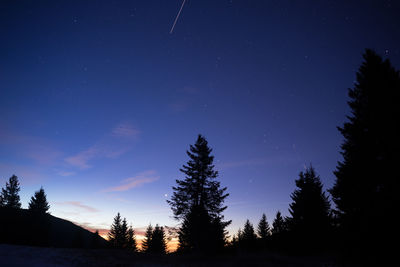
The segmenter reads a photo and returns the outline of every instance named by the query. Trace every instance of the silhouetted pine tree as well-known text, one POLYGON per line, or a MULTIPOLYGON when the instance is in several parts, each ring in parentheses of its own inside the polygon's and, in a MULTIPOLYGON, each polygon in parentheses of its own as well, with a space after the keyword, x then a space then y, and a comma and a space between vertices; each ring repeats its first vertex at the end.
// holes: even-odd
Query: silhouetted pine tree
POLYGON ((41 186, 40 190, 35 192, 34 196, 32 196, 29 205, 29 210, 40 213, 47 213, 50 207, 50 206, 47 201, 46 195, 43 188, 41 186))
POLYGON ((237 234, 237 239, 239 243, 240 243, 240 242, 243 238, 243 233, 241 229, 242 228, 239 228, 237 234))
POLYGON ((121 234, 122 246, 123 248, 127 248, 128 246, 128 226, 126 218, 125 217, 122 221, 121 228, 121 234))
POLYGON ((238 241, 242 240, 243 238, 243 234, 242 229, 239 228, 237 235, 238 241))
POLYGON ((123 248, 126 242, 126 221, 124 218, 125 224, 125 226, 123 226, 123 222, 121 218, 120 213, 116 213, 118 214, 114 217, 114 221, 108 234, 108 238, 111 245, 116 248, 123 248))
POLYGON ((392 242, 382 239, 394 236, 393 231, 398 228, 396 220, 390 219, 391 215, 399 207, 398 188, 397 184, 400 177, 398 166, 400 159, 400 141, 398 131, 400 124, 400 77, 399 72, 393 68, 389 60, 384 60, 374 52, 366 49, 363 62, 357 73, 357 81, 349 91, 351 115, 343 126, 338 128, 344 138, 344 142, 341 147, 343 159, 338 165, 335 172, 336 180, 334 185, 330 192, 336 205, 339 222, 347 243, 352 240, 359 243, 350 245, 358 248, 360 243, 370 247, 376 247, 375 244, 388 244, 392 242))
POLYGON ((271 231, 272 233, 272 235, 280 234, 286 231, 287 229, 286 223, 283 217, 282 216, 280 211, 278 211, 272 225, 273 227, 271 231))
POLYGON ((149 253, 147 252, 151 252, 152 241, 153 227, 149 224, 146 230, 145 236, 142 242, 142 252, 149 253))
POLYGON ((298 241, 304 242, 305 239, 310 246, 317 246, 319 249, 323 249, 319 241, 327 237, 330 229, 330 205, 328 199, 323 191, 321 182, 319 177, 315 172, 314 168, 311 166, 304 171, 299 173, 299 178, 295 181, 298 188, 292 193, 291 197, 293 201, 290 205, 289 211, 291 215, 289 226, 291 232, 298 241))
POLYGON ((137 245, 136 241, 135 232, 132 226, 129 226, 128 230, 127 231, 127 249, 131 250, 135 252, 137 251, 137 245))
POLYGON ((248 219, 247 219, 244 225, 243 231, 242 234, 242 239, 245 240, 255 240, 257 238, 255 233, 253 225, 252 225, 248 219))
POLYGON ((244 227, 242 233, 242 237, 240 242, 240 246, 243 248, 251 250, 252 249, 254 249, 256 244, 255 244, 257 237, 255 233, 253 225, 252 225, 248 219, 247 219, 244 225, 244 227))
POLYGON ((232 237, 232 239, 230 243, 230 246, 236 246, 238 244, 238 240, 237 235, 234 234, 232 237))
POLYGON ((186 151, 190 159, 183 167, 180 171, 185 174, 185 179, 181 180, 176 180, 177 186, 172 187, 174 191, 171 200, 167 201, 170 205, 173 211, 175 218, 182 221, 182 225, 179 232, 179 248, 185 250, 214 250, 221 249, 224 245, 226 241, 226 235, 225 228, 232 221, 223 221, 224 217, 222 213, 227 207, 223 205, 224 200, 229 194, 225 193, 227 188, 220 188, 220 182, 215 180, 218 176, 218 172, 214 170, 213 160, 215 158, 210 154, 212 150, 203 136, 199 135, 195 144, 190 146, 190 151, 186 151), (206 235, 208 237, 208 241, 203 240, 206 235))
POLYGON ((271 233, 270 232, 270 228, 265 214, 263 214, 262 217, 259 222, 257 229, 257 233, 259 237, 263 240, 266 240, 271 233))
POLYGON ((166 242, 165 237, 164 228, 159 226, 157 223, 152 233, 151 250, 152 253, 161 254, 165 254, 166 252, 166 242))
POLYGON ((18 209, 22 207, 21 206, 19 194, 20 189, 18 180, 18 176, 12 175, 6 183, 6 187, 2 189, 0 200, 0 203, 2 207, 10 208, 14 208, 18 209))

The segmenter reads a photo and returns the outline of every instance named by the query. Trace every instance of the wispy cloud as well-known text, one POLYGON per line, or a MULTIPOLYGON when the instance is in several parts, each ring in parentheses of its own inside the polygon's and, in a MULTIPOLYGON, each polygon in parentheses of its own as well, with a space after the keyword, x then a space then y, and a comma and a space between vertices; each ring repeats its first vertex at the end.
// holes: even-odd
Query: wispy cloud
POLYGON ((58 171, 57 174, 64 177, 75 175, 77 173, 70 171, 58 171))
POLYGON ((53 164, 56 160, 62 156, 62 152, 56 148, 51 140, 44 138, 35 136, 25 135, 21 135, 11 131, 3 130, 0 133, 0 148, 12 148, 12 152, 19 156, 34 160, 38 164, 42 165, 46 165, 53 164))
POLYGON ((140 131, 134 127, 129 123, 121 123, 113 129, 112 134, 113 136, 118 137, 137 137, 140 133, 140 131))
POLYGON ((240 167, 247 166, 251 166, 264 165, 269 163, 270 159, 271 158, 264 157, 266 158, 255 158, 243 160, 233 161, 217 163, 217 167, 220 169, 227 169, 240 167))
POLYGON ((83 202, 77 201, 67 201, 63 202, 56 202, 53 204, 64 206, 71 206, 77 208, 82 211, 94 213, 95 212, 99 212, 99 210, 97 209, 84 204, 81 203, 83 202))
POLYGON ((7 179, 13 175, 13 174, 17 175, 21 183, 25 185, 32 185, 37 184, 48 178, 48 175, 43 171, 41 167, 37 166, 31 166, 21 165, 9 163, 4 163, 0 162, 0 181, 2 181, 2 179, 7 179))
POLYGON ((97 156, 100 156, 100 150, 94 146, 93 146, 89 148, 85 150, 84 150, 73 156, 65 158, 65 161, 71 165, 78 167, 81 169, 86 169, 91 167, 92 166, 88 164, 88 161, 97 156))
POLYGON ((122 155, 131 150, 132 146, 132 141, 136 139, 141 132, 128 123, 122 123, 113 128, 110 134, 107 135, 88 148, 83 150, 72 156, 67 157, 63 160, 67 163, 75 167, 82 169, 87 169, 93 167, 89 162, 95 159, 106 158, 116 158, 122 155))
POLYGON ((154 170, 150 170, 137 174, 136 176, 127 178, 121 181, 121 184, 117 186, 108 188, 103 191, 105 192, 111 192, 126 191, 140 186, 147 183, 151 183, 159 179, 160 178, 154 170))

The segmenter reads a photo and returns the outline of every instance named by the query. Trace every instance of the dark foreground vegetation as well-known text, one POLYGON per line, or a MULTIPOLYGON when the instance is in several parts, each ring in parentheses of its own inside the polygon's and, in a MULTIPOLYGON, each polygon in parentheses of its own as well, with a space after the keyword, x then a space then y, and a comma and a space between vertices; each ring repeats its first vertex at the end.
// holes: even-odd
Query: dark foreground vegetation
MULTIPOLYGON (((177 179, 173 194, 168 202, 180 226, 176 233, 179 241, 178 252, 166 255, 165 229, 157 225, 148 227, 142 253, 138 253, 134 230, 118 212, 109 234, 109 246, 120 250, 63 251, 59 250, 53 253, 84 253, 88 261, 85 265, 106 266, 119 265, 194 265, 241 266, 255 265, 272 266, 321 266, 372 265, 376 266, 393 265, 396 253, 394 244, 398 235, 398 224, 394 217, 399 205, 397 186, 399 178, 400 146, 399 136, 400 120, 400 74, 393 68, 388 60, 384 60, 370 49, 364 53, 364 61, 359 70, 354 88, 349 90, 351 114, 345 124, 338 128, 344 139, 340 152, 343 158, 334 172, 336 179, 334 186, 325 193, 318 172, 311 166, 300 172, 295 182, 297 187, 291 196, 292 202, 289 206, 289 216, 284 218, 278 210, 271 228, 264 214, 255 228, 249 220, 229 241, 226 228, 232 221, 224 219, 223 211, 228 207, 223 203, 229 195, 226 187, 222 187, 217 179, 218 171, 214 169, 212 151, 206 139, 201 134, 187 152, 189 160, 182 168, 184 179, 177 179), (107 257, 114 259, 107 265, 107 257), (329 193, 333 201, 329 202, 329 193)), ((47 214, 48 206, 43 189, 36 192, 29 205, 29 210, 22 210, 18 195, 19 187, 17 176, 12 176, 0 196, 0 243, 63 247, 77 247, 92 248, 106 246, 106 242, 99 237, 70 223, 47 214)), ((24 252, 25 248, 1 246, 6 249, 24 252)))

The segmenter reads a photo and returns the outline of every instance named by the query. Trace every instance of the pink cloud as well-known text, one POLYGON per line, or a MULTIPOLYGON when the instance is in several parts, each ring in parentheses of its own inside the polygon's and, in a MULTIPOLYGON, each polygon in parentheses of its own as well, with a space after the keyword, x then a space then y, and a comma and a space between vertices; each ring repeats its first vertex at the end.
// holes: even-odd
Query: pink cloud
POLYGON ((0 131, 0 145, 5 147, 10 146, 16 154, 33 160, 37 163, 43 165, 47 165, 51 164, 61 156, 62 156, 62 152, 55 148, 55 146, 50 140, 35 136, 21 135, 12 132, 4 131, 0 131))
POLYGON ((90 147, 90 148, 80 152, 74 156, 69 157, 65 158, 65 161, 71 165, 78 167, 82 169, 86 169, 91 167, 88 163, 89 160, 97 156, 99 152, 99 150, 94 147, 90 147))
POLYGON ((93 167, 89 163, 89 161, 98 158, 116 158, 129 151, 131 148, 130 146, 126 146, 112 145, 107 145, 104 143, 100 143, 88 148, 88 149, 84 150, 73 156, 68 157, 64 159, 67 163, 73 166, 77 167, 81 169, 87 169, 93 167))
POLYGON ((88 148, 72 156, 70 156, 64 159, 67 163, 73 166, 77 167, 81 169, 87 169, 93 166, 88 163, 92 160, 102 158, 116 158, 128 152, 132 147, 132 142, 139 134, 141 132, 129 124, 120 124, 112 130, 111 135, 107 135, 88 148))
POLYGON ((109 188, 104 190, 104 192, 111 192, 126 191, 140 186, 144 184, 153 182, 159 179, 160 178, 156 173, 155 171, 151 170, 150 171, 146 171, 138 174, 138 175, 124 179, 121 183, 121 185, 109 188))
POLYGON ((80 201, 67 201, 63 202, 57 202, 54 204, 58 205, 67 206, 71 206, 77 208, 86 212, 98 212, 99 210, 95 208, 89 206, 81 203, 80 201))
POLYGON ((47 176, 47 175, 43 173, 40 167, 33 166, 33 167, 29 166, 19 165, 15 164, 3 163, 0 162, 0 180, 4 179, 8 179, 10 177, 14 174, 19 178, 20 183, 22 183, 25 185, 32 185, 37 184, 41 182, 48 177, 47 176))
POLYGON ((61 176, 65 176, 64 177, 75 175, 77 173, 70 171, 59 171, 57 174, 61 176))

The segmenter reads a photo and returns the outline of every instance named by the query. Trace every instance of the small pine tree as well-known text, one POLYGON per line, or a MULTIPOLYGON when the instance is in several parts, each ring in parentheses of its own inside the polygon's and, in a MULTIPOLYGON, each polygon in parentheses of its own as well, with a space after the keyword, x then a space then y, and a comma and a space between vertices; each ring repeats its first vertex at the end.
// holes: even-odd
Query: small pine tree
POLYGON ((125 217, 122 221, 121 228, 121 247, 126 248, 128 247, 128 227, 126 218, 125 217))
POLYGON ((244 226, 242 233, 242 237, 240 242, 240 246, 245 249, 247 250, 251 250, 254 249, 254 248, 256 244, 255 244, 257 237, 255 233, 253 225, 252 225, 248 219, 247 219, 244 226))
POLYGON ((245 241, 252 241, 256 239, 257 238, 255 233, 253 225, 252 225, 248 219, 247 219, 244 226, 242 235, 242 239, 245 241))
POLYGON ((119 211, 115 217, 114 216, 114 221, 108 234, 108 237, 109 241, 113 247, 118 248, 122 248, 125 240, 125 234, 122 230, 122 221, 119 211))
POLYGON ((258 235, 262 240, 266 240, 269 235, 270 237, 270 228, 265 214, 263 214, 258 225, 257 231, 258 235))
POLYGON ((9 178, 9 182, 6 182, 6 187, 2 189, 0 200, 0 203, 2 207, 19 209, 21 206, 19 194, 20 189, 17 175, 13 175, 9 178))
POLYGON ((47 213, 50 207, 47 201, 46 195, 43 188, 41 186, 40 190, 35 192, 34 196, 32 196, 29 205, 29 210, 40 213, 47 213))
POLYGON ((135 252, 137 251, 137 245, 136 241, 135 232, 132 226, 130 226, 127 231, 127 248, 135 252))
POLYGON ((319 240, 328 233, 330 226, 330 205, 328 199, 323 191, 321 182, 319 177, 315 172, 314 168, 311 166, 304 171, 299 173, 299 179, 295 181, 298 188, 292 193, 291 197, 293 201, 290 205, 289 211, 291 215, 290 222, 290 231, 296 234, 302 239, 306 238, 310 241, 314 240, 319 240))
POLYGON ((143 252, 147 253, 151 252, 152 242, 152 240, 153 228, 151 224, 149 224, 146 230, 145 236, 142 242, 142 246, 141 244, 142 250, 143 252))
POLYGON ((280 211, 279 210, 276 214, 276 216, 273 222, 273 226, 272 231, 271 231, 273 235, 280 234, 286 231, 287 230, 286 223, 283 217, 282 216, 280 211))
POLYGON ((240 243, 243 239, 243 233, 241 229, 242 228, 239 228, 237 234, 237 241, 240 243))
POLYGON ((151 251, 152 253, 161 254, 166 254, 166 242, 165 237, 164 228, 159 226, 157 223, 153 231, 151 241, 152 246, 151 247, 151 251))

